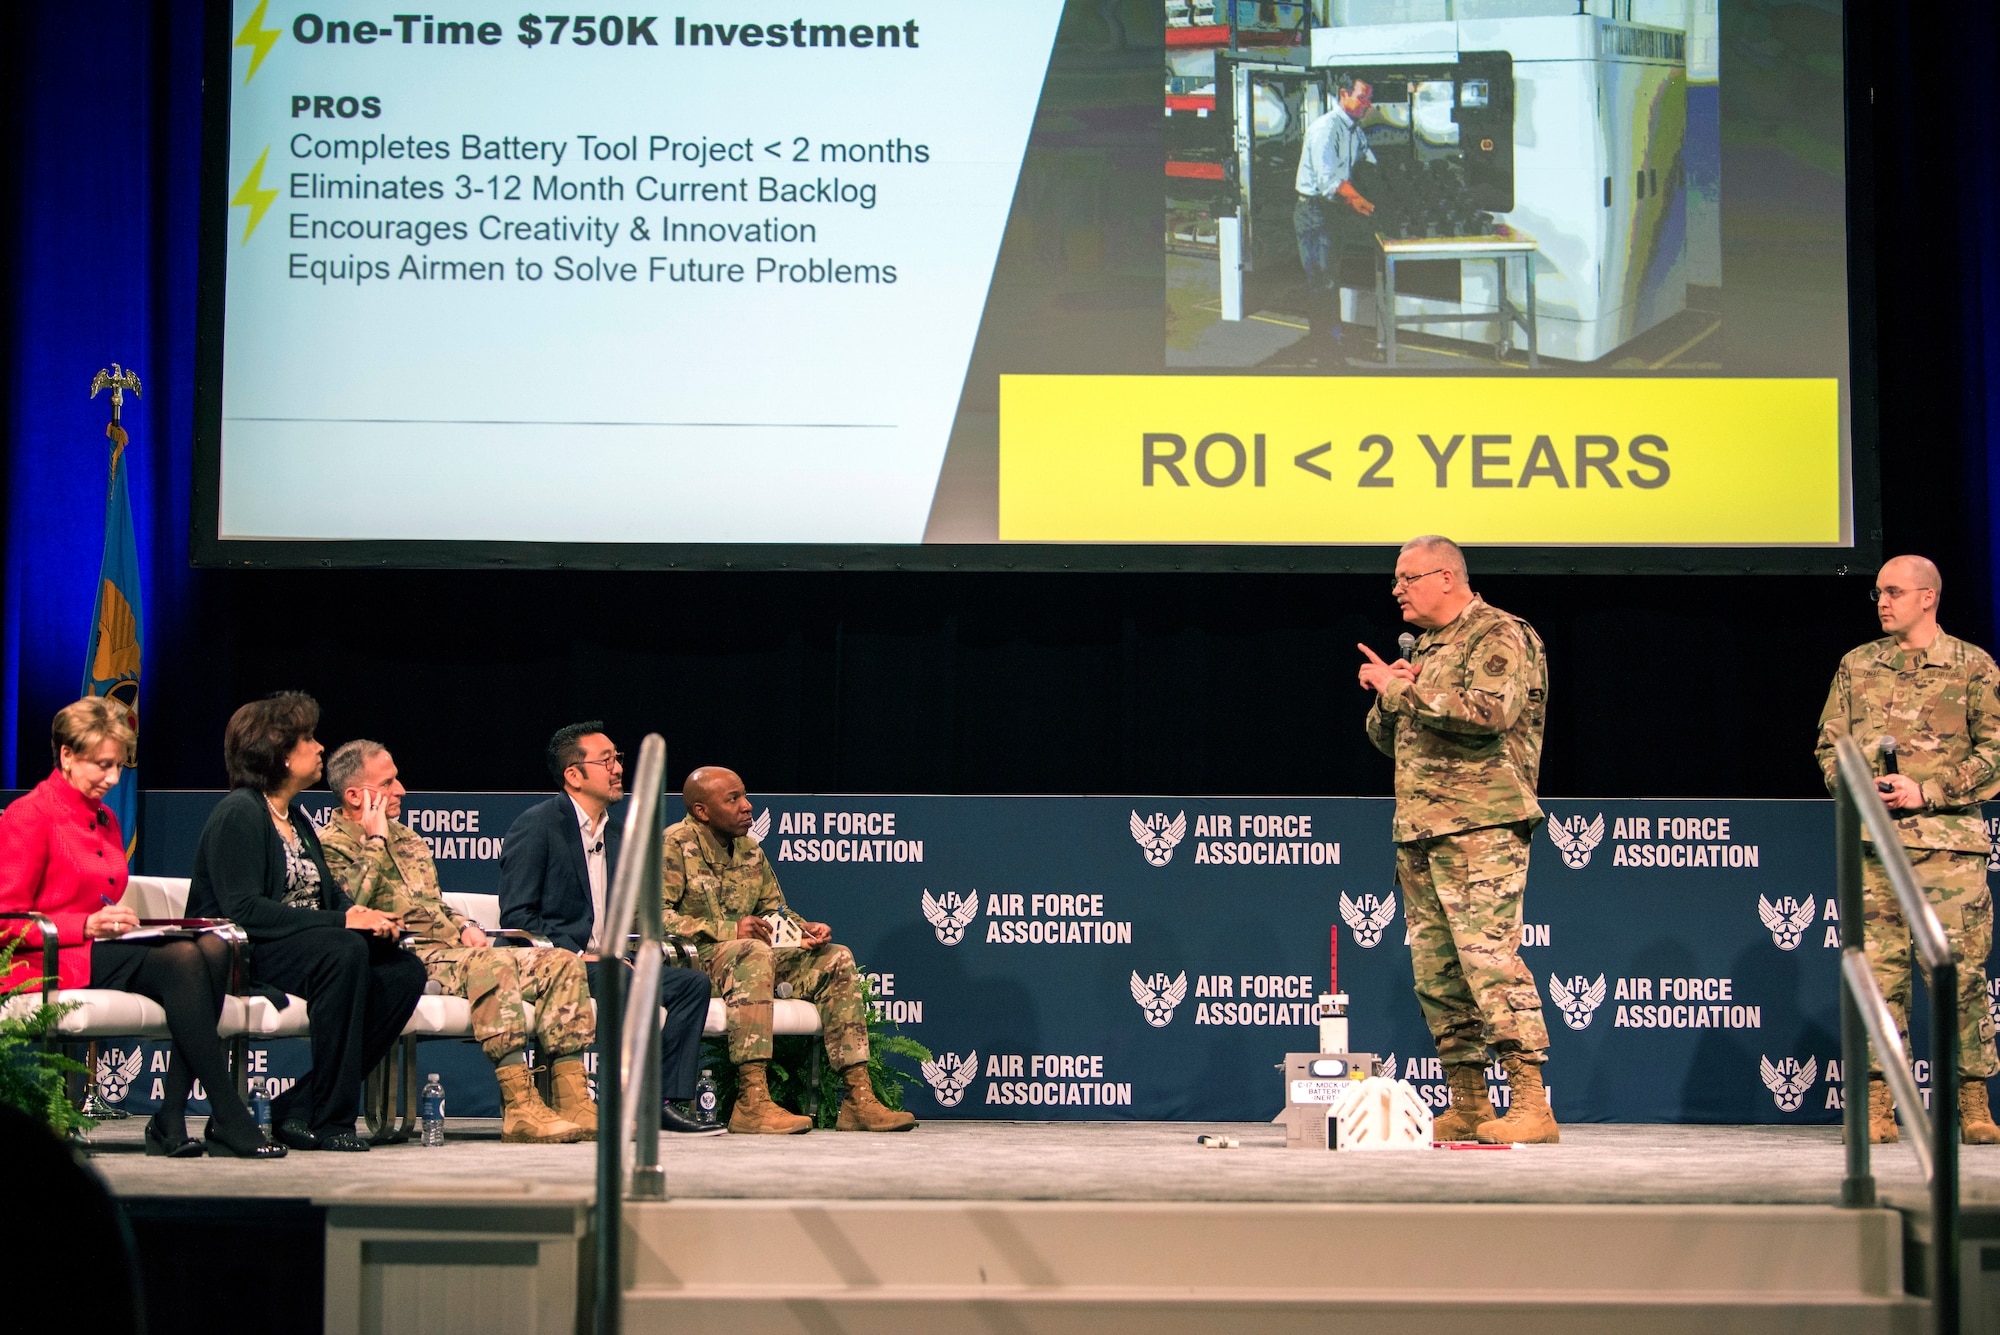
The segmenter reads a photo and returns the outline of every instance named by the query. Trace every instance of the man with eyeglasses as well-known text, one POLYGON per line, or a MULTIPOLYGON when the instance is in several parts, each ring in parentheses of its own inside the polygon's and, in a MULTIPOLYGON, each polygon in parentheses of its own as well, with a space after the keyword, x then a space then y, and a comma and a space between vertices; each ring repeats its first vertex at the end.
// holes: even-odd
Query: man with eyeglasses
MULTIPOLYGON (((1980 804, 2000 793, 2000 672, 1989 653, 1943 632, 1936 619, 1942 579, 1933 561, 1905 554, 1884 564, 1870 593, 1884 636, 1848 652, 1839 664, 1822 716, 1816 753, 1830 793, 1837 785, 1836 739, 1851 734, 1869 758, 1883 802, 1895 819, 1909 862, 1948 937, 1957 964, 1961 1127, 1966 1144, 2000 1144, 1985 1082, 1999 1071, 1984 965, 1992 943, 1992 902, 1986 873, 1991 847, 1980 804)), ((1869 844, 1864 857, 1864 943, 1872 972, 1901 1033, 1906 1036, 1912 972, 1909 931, 1882 863, 1869 844)), ((1879 1144, 1898 1140, 1892 1097, 1877 1056, 1872 1053, 1869 1092, 1870 1140, 1879 1144)))
MULTIPOLYGON (((611 810, 623 797, 623 759, 597 719, 557 729, 547 747, 547 764, 562 792, 522 813, 508 830, 501 856, 500 898, 502 926, 530 931, 582 956, 593 995, 600 985, 605 954, 619 959, 622 944, 603 941, 601 930, 622 838, 622 826, 611 810)), ((723 1128, 693 1118, 676 1105, 695 1097, 710 989, 707 977, 695 969, 663 968, 658 999, 667 1012, 662 1035, 662 1130, 687 1135, 718 1135, 723 1128)))
POLYGON ((1410 540, 1399 552, 1392 589, 1405 620, 1420 629, 1410 661, 1385 662, 1364 644, 1359 683, 1377 694, 1365 724, 1370 741, 1394 761, 1396 874, 1408 927, 1417 997, 1448 1077, 1452 1105, 1434 1120, 1434 1140, 1553 1144, 1560 1139, 1541 1078, 1549 1043, 1539 992, 1519 953, 1531 836, 1543 817, 1536 795, 1548 686, 1542 642, 1528 622, 1489 605, 1470 589, 1463 553, 1452 540, 1431 534, 1410 540), (1507 1115, 1498 1118, 1488 1096, 1485 1075, 1489 1049, 1505 1068, 1511 1093, 1507 1115))

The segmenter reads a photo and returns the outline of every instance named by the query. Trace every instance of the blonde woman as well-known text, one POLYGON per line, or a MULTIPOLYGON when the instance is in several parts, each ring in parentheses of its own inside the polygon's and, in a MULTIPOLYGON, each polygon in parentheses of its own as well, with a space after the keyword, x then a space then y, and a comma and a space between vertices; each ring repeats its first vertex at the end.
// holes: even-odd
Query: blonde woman
MULTIPOLYGON (((125 942, 119 938, 139 925, 138 915, 121 904, 128 878, 123 831, 102 797, 119 782, 136 740, 121 705, 101 697, 86 697, 56 713, 50 739, 56 767, 35 789, 0 813, 0 912, 42 914, 55 922, 59 941, 58 984, 63 989, 91 988, 132 992, 151 998, 163 1007, 173 1042, 161 1106, 145 1129, 146 1153, 174 1157, 200 1156, 204 1146, 186 1134, 185 1107, 194 1078, 203 1081, 212 1111, 203 1137, 209 1153, 224 1157, 277 1158, 286 1151, 267 1142, 237 1095, 217 1028, 227 987, 229 962, 226 944, 213 934, 125 942)), ((40 977, 42 955, 31 949, 18 957, 3 986, 40 977)), ((17 920, 0 920, 0 930, 33 948, 41 945, 40 930, 17 920)))

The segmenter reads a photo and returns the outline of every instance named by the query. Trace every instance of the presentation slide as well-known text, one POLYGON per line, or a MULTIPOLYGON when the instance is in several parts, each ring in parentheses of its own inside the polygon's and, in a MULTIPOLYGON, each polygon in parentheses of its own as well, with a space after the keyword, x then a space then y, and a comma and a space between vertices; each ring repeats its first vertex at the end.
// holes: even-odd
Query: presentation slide
POLYGON ((1150 568, 1233 564, 1245 549, 1286 547, 1322 569, 1425 530, 1504 549, 1626 549, 1641 564, 1704 548, 1851 554, 1873 495, 1858 496, 1849 399, 1840 15, 1719 0, 1007 0, 904 0, 893 10, 825 0, 662 13, 550 14, 472 3, 448 12, 239 0, 212 40, 205 193, 198 554, 202 561, 1049 565, 1080 549, 1150 568))

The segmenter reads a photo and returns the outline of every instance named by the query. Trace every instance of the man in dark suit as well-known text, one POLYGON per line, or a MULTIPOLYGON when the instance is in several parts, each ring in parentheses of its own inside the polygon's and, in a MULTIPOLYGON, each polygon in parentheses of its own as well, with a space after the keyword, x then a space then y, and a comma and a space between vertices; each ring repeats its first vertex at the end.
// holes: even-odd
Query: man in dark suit
MULTIPOLYGON (((501 858, 500 895, 502 926, 533 932, 583 957, 593 995, 598 991, 604 948, 615 958, 618 947, 601 942, 597 925, 603 921, 622 836, 622 823, 613 819, 611 808, 623 799, 623 759, 597 720, 562 727, 550 738, 547 754, 549 769, 562 792, 521 814, 507 832, 501 858)), ((663 969, 658 1000, 667 1011, 662 1038, 662 1130, 686 1134, 719 1134, 723 1127, 696 1121, 675 1105, 695 1096, 702 1034, 710 993, 709 979, 697 969, 663 969)))

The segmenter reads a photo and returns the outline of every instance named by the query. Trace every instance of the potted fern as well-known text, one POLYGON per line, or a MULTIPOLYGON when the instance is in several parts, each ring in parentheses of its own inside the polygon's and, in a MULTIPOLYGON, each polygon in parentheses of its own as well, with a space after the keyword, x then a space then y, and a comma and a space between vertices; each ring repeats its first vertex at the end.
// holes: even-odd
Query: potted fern
MULTIPOLYGON (((51 1041, 61 1017, 75 1004, 52 1004, 39 1000, 43 979, 37 975, 0 990, 0 1104, 12 1107, 41 1123, 60 1139, 79 1135, 97 1124, 77 1110, 67 1097, 66 1077, 71 1074, 88 1074, 86 1066, 60 1052, 51 1041)), ((10 973, 20 944, 18 938, 0 941, 0 978, 10 973)))

